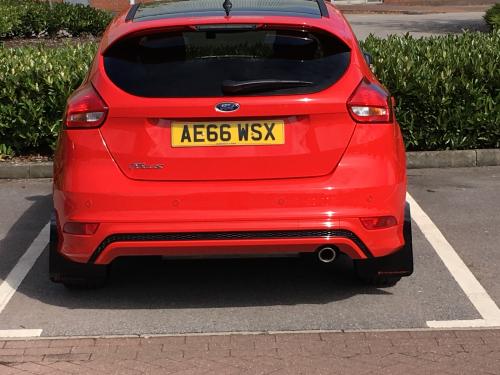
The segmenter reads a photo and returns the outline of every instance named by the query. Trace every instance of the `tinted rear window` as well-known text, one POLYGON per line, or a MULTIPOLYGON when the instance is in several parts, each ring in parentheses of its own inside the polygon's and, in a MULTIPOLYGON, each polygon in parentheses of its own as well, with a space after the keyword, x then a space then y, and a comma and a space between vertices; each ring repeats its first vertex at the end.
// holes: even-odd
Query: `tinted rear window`
POLYGON ((223 82, 229 81, 240 82, 259 80, 303 81, 308 84, 295 87, 272 87, 244 94, 249 95, 298 94, 318 92, 334 84, 346 72, 350 59, 350 50, 343 42, 328 33, 298 30, 266 29, 232 30, 207 29, 198 31, 192 30, 130 37, 113 44, 104 55, 104 64, 107 75, 118 87, 131 94, 144 97, 224 97, 223 82))

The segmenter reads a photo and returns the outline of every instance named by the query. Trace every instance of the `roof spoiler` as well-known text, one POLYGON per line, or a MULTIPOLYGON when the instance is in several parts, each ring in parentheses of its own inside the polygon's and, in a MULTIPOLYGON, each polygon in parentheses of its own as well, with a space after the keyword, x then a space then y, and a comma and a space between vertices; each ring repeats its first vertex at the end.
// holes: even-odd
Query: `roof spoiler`
MULTIPOLYGON (((331 2, 331 0, 311 0, 316 2, 320 11, 321 16, 327 18, 329 17, 328 9, 326 7, 325 1, 327 1, 331 2)), ((125 18, 125 22, 133 21, 133 20, 138 9, 140 5, 140 3, 135 3, 130 9, 125 18)), ((225 11, 227 16, 229 16, 231 8, 232 8, 232 3, 228 0, 224 0, 223 7, 225 11)))

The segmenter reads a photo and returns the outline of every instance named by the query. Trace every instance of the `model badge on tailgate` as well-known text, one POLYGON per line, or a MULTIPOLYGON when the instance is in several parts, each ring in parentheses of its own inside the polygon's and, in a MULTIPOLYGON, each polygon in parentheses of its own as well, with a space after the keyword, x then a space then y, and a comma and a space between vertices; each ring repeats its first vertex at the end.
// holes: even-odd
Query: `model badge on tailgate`
POLYGON ((162 169, 164 168, 164 164, 148 164, 141 162, 133 162, 135 163, 131 163, 128 165, 129 169, 162 169))

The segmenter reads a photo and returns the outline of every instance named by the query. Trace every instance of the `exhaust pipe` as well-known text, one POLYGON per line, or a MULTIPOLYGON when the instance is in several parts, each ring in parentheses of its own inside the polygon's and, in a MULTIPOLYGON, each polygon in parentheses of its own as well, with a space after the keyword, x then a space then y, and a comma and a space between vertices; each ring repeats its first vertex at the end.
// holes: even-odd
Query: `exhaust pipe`
POLYGON ((331 263, 336 259, 338 251, 335 247, 325 246, 321 248, 317 251, 318 259, 321 263, 331 263))

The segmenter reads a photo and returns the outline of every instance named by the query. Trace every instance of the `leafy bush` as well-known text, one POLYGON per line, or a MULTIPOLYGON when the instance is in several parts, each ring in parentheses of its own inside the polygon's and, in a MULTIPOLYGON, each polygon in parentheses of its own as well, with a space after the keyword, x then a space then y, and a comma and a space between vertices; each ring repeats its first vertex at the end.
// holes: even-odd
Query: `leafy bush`
POLYGON ((416 39, 408 35, 403 37, 392 36, 387 39, 381 39, 371 36, 365 40, 362 47, 373 55, 375 73, 397 100, 396 116, 402 128, 408 150, 432 150, 500 147, 500 29, 492 33, 473 33, 416 39))
POLYGON ((489 9, 488 9, 484 17, 485 20, 490 27, 491 30, 500 29, 500 3, 498 3, 489 9))
POLYGON ((66 99, 69 95, 81 82, 87 71, 88 66, 96 51, 96 45, 92 43, 78 45, 67 45, 57 48, 32 47, 10 48, 0 48, 0 115, 0 153, 6 153, 25 154, 37 152, 44 154, 51 154, 58 130, 66 99))
MULTIPOLYGON (((375 73, 397 99, 396 113, 404 134, 408 150, 427 150, 485 148, 500 148, 500 55, 497 50, 500 43, 500 30, 493 33, 466 33, 461 35, 416 39, 409 36, 380 39, 370 36, 361 46, 373 55, 375 73)), ((79 45, 67 45, 56 48, 39 47, 0 48, 0 143, 0 153, 24 154, 33 153, 51 154, 67 97, 82 81, 96 49, 95 42, 79 45)))
POLYGON ((46 35, 53 36, 62 30, 74 36, 84 33, 89 33, 94 35, 98 35, 102 33, 112 18, 111 14, 107 12, 78 4, 58 3, 50 3, 46 1, 34 0, 1 0, 0 5, 0 38, 25 37, 30 37, 46 35))
POLYGON ((1 143, 0 144, 0 160, 2 160, 3 156, 12 156, 14 153, 11 147, 5 144, 1 143))

